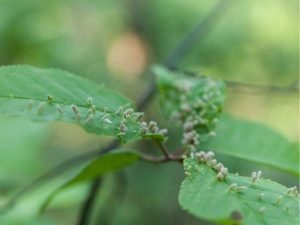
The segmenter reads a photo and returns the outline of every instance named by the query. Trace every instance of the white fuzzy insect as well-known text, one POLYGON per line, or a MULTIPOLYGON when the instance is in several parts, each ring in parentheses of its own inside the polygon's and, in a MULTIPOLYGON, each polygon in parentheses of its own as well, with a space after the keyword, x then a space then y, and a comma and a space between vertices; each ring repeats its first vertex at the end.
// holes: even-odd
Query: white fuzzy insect
POLYGON ((266 210, 266 207, 262 207, 259 209, 259 213, 263 214, 266 210))
POLYGON ((186 122, 186 124, 185 122, 183 126, 184 130, 185 131, 189 131, 193 130, 194 126, 194 123, 192 122, 186 122))
POLYGON ((206 158, 209 160, 211 160, 215 157, 215 153, 211 151, 208 151, 206 154, 206 158))
POLYGON ((228 190, 229 191, 236 191, 238 186, 237 183, 233 183, 229 185, 228 190))
POLYGON ((159 132, 160 135, 166 136, 168 134, 168 130, 166 129, 161 129, 159 132))
POLYGON ((221 169, 222 168, 225 166, 221 163, 218 163, 216 166, 217 171, 219 172, 221 169))
POLYGON ((257 181, 261 179, 262 175, 262 171, 259 170, 257 173, 257 181))
POLYGON ((260 193, 258 196, 258 199, 261 200, 264 198, 264 193, 260 193))
POLYGON ((87 100, 88 105, 91 106, 92 106, 93 102, 93 98, 92 97, 88 97, 87 100))
POLYGON ((219 172, 217 175, 217 180, 221 181, 225 179, 223 178, 225 178, 223 174, 219 172))
POLYGON ((71 104, 71 108, 75 115, 77 121, 81 120, 80 119, 80 113, 77 106, 73 104, 72 106, 71 104))
POLYGON ((94 119, 94 115, 93 114, 89 114, 86 120, 85 119, 85 123, 89 123, 94 119))
POLYGON ((216 159, 213 159, 210 161, 210 165, 214 170, 217 164, 217 160, 216 159))
POLYGON ((252 182, 252 183, 256 183, 255 182, 257 179, 257 173, 256 172, 252 172, 251 176, 252 182))
POLYGON ((220 170, 220 174, 221 173, 226 177, 228 174, 228 168, 224 167, 223 166, 220 170))

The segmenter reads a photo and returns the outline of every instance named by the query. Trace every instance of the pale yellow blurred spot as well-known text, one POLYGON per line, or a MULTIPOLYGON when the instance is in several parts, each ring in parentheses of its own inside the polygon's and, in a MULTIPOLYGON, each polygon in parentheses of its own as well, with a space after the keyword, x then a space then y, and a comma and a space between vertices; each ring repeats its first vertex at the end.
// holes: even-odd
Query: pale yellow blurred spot
POLYGON ((147 49, 145 44, 142 39, 135 34, 131 33, 123 34, 113 41, 108 50, 107 57, 107 66, 111 73, 119 78, 126 80, 133 80, 137 78, 141 74, 145 68, 147 63, 147 49))

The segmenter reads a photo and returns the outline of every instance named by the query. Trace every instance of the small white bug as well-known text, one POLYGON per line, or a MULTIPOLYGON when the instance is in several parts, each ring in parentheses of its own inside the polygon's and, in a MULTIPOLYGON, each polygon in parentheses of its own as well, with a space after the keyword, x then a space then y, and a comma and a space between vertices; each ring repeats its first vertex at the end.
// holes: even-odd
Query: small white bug
POLYGON ((111 125, 112 121, 108 118, 104 118, 103 121, 103 122, 110 123, 111 125))
POLYGON ((213 159, 210 161, 210 165, 214 170, 217 164, 217 160, 216 159, 213 159))
POLYGON ((128 109, 124 112, 123 116, 125 119, 131 116, 134 111, 131 107, 130 109, 128 109))
POLYGON ((218 163, 216 166, 217 171, 219 172, 221 169, 222 168, 225 166, 221 163, 218 163))
POLYGON ((248 187, 243 185, 242 186, 238 186, 237 188, 237 192, 241 192, 247 189, 248 189, 248 187))
POLYGON ((192 109, 190 105, 186 103, 185 103, 181 105, 181 110, 185 112, 190 112, 192 109))
POLYGON ((71 104, 71 108, 74 113, 76 117, 76 120, 79 121, 80 119, 80 113, 77 106, 73 104, 72 106, 71 104))
POLYGON ((228 169, 226 167, 222 167, 220 170, 220 174, 221 173, 225 176, 229 175, 228 174, 228 169))
POLYGON ((95 105, 93 105, 92 104, 91 109, 95 115, 96 111, 97 110, 95 105))
POLYGON ((228 190, 229 191, 236 191, 238 186, 237 183, 233 183, 229 185, 228 190))
POLYGON ((252 184, 253 183, 257 180, 257 173, 256 172, 252 172, 251 176, 252 180, 252 184))
POLYGON ((127 132, 127 128, 125 123, 123 120, 120 125, 120 130, 122 133, 126 133, 127 132))
POLYGON ((211 151, 208 151, 206 154, 206 156, 208 160, 212 160, 215 156, 215 153, 211 151))
POLYGON ((145 127, 149 128, 148 127, 147 122, 144 122, 144 121, 140 123, 140 126, 144 128, 147 128, 145 127))
POLYGON ((143 118, 144 114, 145 113, 136 113, 136 120, 139 121, 143 118))
POLYGON ((166 136, 168 134, 168 130, 166 129, 161 129, 159 132, 160 135, 166 136))
POLYGON ((257 181, 261 179, 262 175, 262 171, 259 170, 257 173, 257 181))
POLYGON ((94 115, 92 114, 90 114, 85 121, 85 123, 89 123, 94 119, 94 115))
POLYGON ((184 123, 183 127, 185 131, 191 131, 194 127, 194 123, 192 122, 188 122, 184 123))
POLYGON ((121 114, 122 116, 123 107, 119 107, 115 112, 115 114, 120 116, 121 114))
POLYGON ((259 213, 263 214, 266 210, 266 207, 262 207, 259 209, 259 213))
POLYGON ((264 193, 260 193, 258 196, 258 199, 261 200, 264 198, 264 193))
POLYGON ((219 172, 217 175, 217 180, 221 181, 224 180, 224 175, 223 174, 219 172))
POLYGON ((148 126, 150 130, 157 126, 157 123, 154 121, 150 121, 149 124, 149 126, 148 126))
POLYGON ((91 106, 92 106, 93 102, 93 98, 92 97, 88 97, 87 100, 88 105, 91 106))

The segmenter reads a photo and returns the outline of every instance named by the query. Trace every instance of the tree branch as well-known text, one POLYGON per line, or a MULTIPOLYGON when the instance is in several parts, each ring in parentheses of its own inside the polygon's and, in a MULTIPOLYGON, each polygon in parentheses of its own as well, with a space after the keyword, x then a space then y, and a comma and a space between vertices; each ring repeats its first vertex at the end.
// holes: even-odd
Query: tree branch
POLYGON ((78 220, 78 225, 84 225, 89 223, 90 217, 86 217, 87 214, 90 214, 91 211, 94 203, 95 202, 98 190, 100 188, 101 184, 101 179, 98 179, 97 182, 93 182, 92 181, 91 186, 88 196, 84 202, 84 203, 81 208, 80 212, 80 216, 78 220))
POLYGON ((155 143, 156 143, 163 154, 166 160, 170 159, 169 152, 164 145, 160 142, 156 140, 155 143))

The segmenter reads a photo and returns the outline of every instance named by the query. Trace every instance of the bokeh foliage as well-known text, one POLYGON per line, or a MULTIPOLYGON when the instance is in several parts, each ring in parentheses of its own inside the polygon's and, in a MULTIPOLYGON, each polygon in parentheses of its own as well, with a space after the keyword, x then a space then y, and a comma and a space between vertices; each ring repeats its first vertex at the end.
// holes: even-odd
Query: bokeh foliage
MULTIPOLYGON (((217 1, 178 0, 154 1, 141 0, 114 1, 78 0, 74 1, 0 0, 0 65, 17 64, 30 64, 41 67, 52 67, 64 69, 79 74, 83 74, 87 78, 114 88, 135 99, 148 83, 149 77, 141 74, 149 65, 163 59, 187 32, 205 16, 217 1), (137 58, 145 57, 145 63, 135 64, 137 58), (119 61, 128 60, 125 67, 119 61), (136 74, 129 76, 133 70, 136 74)), ((179 67, 222 79, 257 84, 288 86, 297 81, 298 73, 298 37, 297 28, 298 4, 296 0, 288 0, 244 1, 232 1, 218 22, 210 30, 179 67)), ((0 204, 8 199, 11 190, 16 190, 52 166, 80 152, 104 145, 109 139, 85 134, 75 127, 58 123, 47 126, 1 116, 0 123, 1 134, 0 141, 0 175, 0 204)), ((198 221, 182 212, 179 208, 177 198, 180 183, 183 178, 183 170, 177 165, 157 166, 138 164, 126 171, 127 181, 110 177, 103 187, 105 198, 97 200, 99 215, 106 214, 105 218, 98 217, 114 224, 154 224, 191 224, 199 224, 198 221), (111 202, 106 210, 103 201, 107 199, 111 202), (128 187, 123 191, 113 187, 124 186, 128 187)), ((290 140, 297 141, 298 133, 298 104, 295 94, 270 92, 256 93, 246 93, 229 91, 225 106, 225 111, 244 118, 262 122, 284 135, 290 140)), ((24 202, 25 207, 19 207, 15 213, 2 218, 1 223, 9 225, 14 224, 19 225, 36 223, 41 224, 69 224, 74 222, 80 200, 85 192, 84 186, 69 194, 62 194, 41 220, 32 216, 38 207, 35 200, 46 197, 43 193, 31 194, 24 202)), ((296 178, 272 171, 269 175, 277 180, 284 180, 288 186, 297 185, 296 178)), ((157 108, 157 101, 147 111, 149 118, 161 118, 161 123, 167 125, 157 108)), ((239 166, 247 173, 253 168, 258 167, 250 163, 243 163, 239 166)), ((139 146, 146 151, 152 151, 154 147, 147 143, 139 146)), ((238 164, 227 159, 228 163, 237 170, 238 164)), ((177 131, 170 129, 170 135, 176 139, 177 131)), ((177 147, 178 143, 167 143, 171 147, 177 147)))

